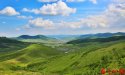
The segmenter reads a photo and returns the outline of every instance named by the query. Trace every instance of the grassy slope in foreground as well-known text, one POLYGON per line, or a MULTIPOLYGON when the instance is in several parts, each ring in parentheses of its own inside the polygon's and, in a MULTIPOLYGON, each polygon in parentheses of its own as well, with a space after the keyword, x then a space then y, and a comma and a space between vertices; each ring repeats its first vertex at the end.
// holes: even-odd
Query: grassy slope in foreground
POLYGON ((125 40, 125 36, 111 36, 113 37, 103 38, 96 38, 90 39, 92 38, 87 38, 77 39, 72 41, 66 42, 69 44, 77 44, 82 43, 95 42, 102 42, 100 43, 109 42, 121 40, 125 40))
MULTIPOLYGON (((80 74, 87 75, 99 75, 100 71, 100 69, 104 67, 105 68, 118 69, 122 67, 124 68, 125 66, 125 43, 124 41, 120 41, 118 42, 111 42, 115 44, 106 45, 109 43, 107 43, 105 44, 97 43, 96 45, 92 45, 88 44, 89 45, 84 47, 84 43, 83 46, 83 48, 74 52, 63 54, 60 54, 61 52, 62 51, 59 51, 54 48, 53 48, 39 44, 35 44, 28 46, 28 47, 16 52, 12 54, 6 55, 5 57, 0 57, 0 58, 1 64, 0 62, 1 67, 0 69, 3 73, 4 74, 14 74, 19 75, 19 71, 24 74, 29 73, 33 73, 29 75, 34 75, 36 72, 36 75, 44 75, 42 74, 49 75, 82 75, 80 74), (15 73, 13 73, 14 70, 15 73), (99 45, 101 44, 101 46, 99 45), (9 72, 10 70, 11 72, 9 72), (85 52, 86 51, 88 52, 85 52), (4 58, 4 61, 3 59, 4 58)), ((82 47, 82 43, 80 46, 82 47)), ((95 42, 90 42, 93 43, 95 42)), ((76 46, 75 44, 74 46, 76 46)))
POLYGON ((31 43, 27 43, 19 41, 12 39, 11 39, 4 37, 0 37, 0 56, 7 55, 7 54, 14 53, 14 52, 26 47, 31 43))
POLYGON ((1 70, 5 70, 9 69, 7 70, 14 69, 14 67, 21 66, 26 66, 28 64, 36 62, 43 62, 49 60, 49 59, 54 57, 62 53, 60 52, 62 51, 59 51, 53 48, 46 46, 45 46, 41 44, 33 44, 21 50, 16 51, 15 53, 11 53, 7 55, 3 56, 0 57, 0 61, 1 61, 0 65, 2 65, 0 68, 1 70))
POLYGON ((28 68, 29 70, 40 71, 47 74, 51 75, 52 74, 57 74, 61 75, 59 74, 66 75, 66 74, 73 75, 99 75, 100 73, 101 68, 106 68, 117 69, 124 68, 125 66, 125 42, 120 42, 122 43, 118 43, 105 48, 101 48, 87 53, 70 53, 63 56, 55 59, 46 64, 41 63, 28 66, 28 68), (38 66, 42 66, 40 67, 38 68, 38 66), (35 67, 36 65, 37 67, 35 67))
MULTIPOLYGON (((125 64, 125 43, 124 41, 122 42, 123 41, 116 43, 112 45, 100 48, 98 48, 95 50, 88 52, 84 52, 85 51, 83 50, 79 50, 83 52, 75 52, 60 55, 49 59, 50 60, 44 59, 45 60, 39 59, 31 63, 28 63, 27 66, 23 66, 19 64, 17 64, 18 66, 13 67, 12 70, 20 71, 21 70, 29 72, 36 72, 41 74, 42 75, 44 73, 46 75, 75 75, 73 74, 78 75, 84 74, 82 75, 98 75, 100 73, 100 69, 104 67, 105 68, 118 69, 123 67, 125 66, 124 62, 125 64)), ((27 53, 26 51, 26 56, 30 57, 32 57, 28 59, 34 60, 34 56, 32 55, 32 51, 33 49, 33 52, 36 47, 39 48, 40 46, 39 44, 39 46, 35 44, 27 48, 29 49, 27 53), (30 52, 31 56, 28 55, 30 52), (30 51, 31 49, 31 53, 30 51)), ((42 51, 40 56, 36 57, 36 58, 41 57, 43 57, 44 54, 47 54, 44 56, 50 57, 50 54, 46 53, 46 51, 42 51)), ((10 61, 5 61, 8 62, 12 62, 12 60, 8 60, 10 61)), ((54 55, 56 54, 54 51, 54 55)), ((93 47, 92 47, 93 49, 95 48, 93 47)), ((53 52, 52 55, 53 57, 53 52)), ((49 52, 51 52, 50 50, 49 52)), ((37 54, 39 55, 39 53, 37 54)), ((35 56, 37 56, 36 54, 35 56)))

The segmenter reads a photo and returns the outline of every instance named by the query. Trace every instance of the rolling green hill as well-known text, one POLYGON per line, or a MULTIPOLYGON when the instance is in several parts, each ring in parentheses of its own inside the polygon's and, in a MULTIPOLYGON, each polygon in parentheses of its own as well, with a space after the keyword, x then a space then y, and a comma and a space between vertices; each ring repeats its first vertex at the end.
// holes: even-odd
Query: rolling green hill
POLYGON ((90 38, 106 38, 116 36, 125 36, 125 33, 123 32, 110 33, 109 32, 107 33, 103 33, 91 34, 82 35, 77 38, 77 39, 90 38))
POLYGON ((90 39, 84 42, 83 40, 77 43, 75 39, 75 43, 73 42, 56 47, 52 48, 51 46, 47 46, 38 43, 32 44, 31 43, 25 47, 22 47, 22 49, 17 50, 11 53, 8 53, 5 55, 0 56, 0 74, 5 75, 5 74, 12 75, 101 75, 99 71, 103 68, 109 69, 107 68, 113 69, 117 69, 124 68, 125 66, 125 41, 124 36, 120 36, 116 37, 115 35, 115 37, 92 39, 90 39))
POLYGON ((41 43, 48 46, 52 46, 55 47, 53 46, 58 46, 64 43, 64 42, 55 38, 50 37, 42 35, 37 35, 33 36, 27 35, 22 35, 18 37, 13 37, 13 39, 18 40, 23 42, 34 43, 41 43))
POLYGON ((15 39, 26 42, 40 42, 44 43, 45 42, 46 44, 46 40, 48 42, 53 41, 57 41, 57 39, 48 37, 43 35, 37 35, 33 36, 27 35, 22 35, 20 36, 15 38, 15 39))
POLYGON ((31 43, 27 43, 19 41, 12 39, 11 39, 4 37, 0 37, 0 56, 1 56, 5 54, 12 53, 26 47, 31 43))
POLYGON ((71 41, 67 42, 67 44, 77 44, 82 43, 95 42, 108 42, 120 40, 125 40, 125 36, 111 36, 113 37, 103 38, 92 38, 94 39, 88 38, 82 39, 78 39, 71 41))
MULTIPOLYGON (((29 59, 29 62, 34 60, 35 58, 35 60, 39 58, 45 58, 43 59, 53 57, 57 55, 61 54, 61 51, 59 51, 53 48, 46 46, 45 46, 41 44, 33 44, 29 45, 29 46, 25 48, 14 52, 15 53, 10 53, 6 55, 2 56, 1 55, 0 61, 5 61, 11 59, 16 59, 14 58, 18 59, 16 58, 20 59, 24 59, 25 61, 24 62, 28 61, 29 59)), ((24 61, 19 61, 22 62, 24 61)))
MULTIPOLYGON (((21 66, 23 67, 28 65, 29 64, 30 64, 38 62, 43 62, 48 61, 48 60, 56 57, 57 56, 62 54, 62 51, 59 51, 53 48, 46 46, 45 46, 41 44, 32 44, 28 46, 27 47, 20 50, 16 51, 13 53, 9 53, 6 55, 0 56, 0 65, 2 65, 0 68, 2 70, 7 70, 7 72, 13 70, 18 69, 16 70, 20 69, 17 67, 21 66)), ((5 73, 6 75, 6 72, 5 73)))
POLYGON ((44 39, 45 40, 49 38, 50 37, 47 37, 43 35, 29 36, 31 35, 22 35, 16 38, 21 39, 44 39))

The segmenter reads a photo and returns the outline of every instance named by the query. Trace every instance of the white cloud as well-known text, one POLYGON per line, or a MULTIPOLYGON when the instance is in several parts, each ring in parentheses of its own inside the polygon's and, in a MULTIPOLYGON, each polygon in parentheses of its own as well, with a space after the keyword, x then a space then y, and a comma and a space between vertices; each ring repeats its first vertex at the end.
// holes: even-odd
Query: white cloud
MULTIPOLYGON (((34 19, 35 20, 30 20, 28 24, 27 23, 27 27, 31 27, 34 26, 48 29, 50 28, 54 28, 53 31, 54 29, 55 33, 57 32, 61 32, 65 30, 64 34, 67 30, 67 34, 69 30, 71 33, 76 31, 80 32, 85 31, 88 33, 89 32, 97 33, 95 32, 110 32, 125 31, 125 3, 120 3, 120 2, 118 3, 117 4, 115 3, 116 4, 113 3, 109 5, 107 9, 99 14, 95 15, 91 15, 78 21, 68 22, 65 21, 59 22, 58 23, 53 21, 48 20, 44 20, 40 18, 34 19)), ((50 31, 49 29, 48 32, 50 31)))
POLYGON ((36 14, 50 15, 58 15, 67 16, 71 14, 76 12, 76 10, 77 9, 68 7, 66 3, 61 1, 59 1, 56 3, 44 5, 39 9, 32 9, 32 10, 25 8, 23 8, 23 11, 28 12, 32 12, 36 14))
POLYGON ((61 29, 59 28, 64 29, 73 29, 86 28, 86 27, 89 28, 94 28, 92 29, 97 28, 104 28, 108 27, 107 24, 108 24, 108 20, 106 20, 107 18, 106 17, 101 15, 96 15, 98 16, 89 16, 86 18, 79 20, 81 21, 72 22, 68 22, 64 21, 60 22, 55 22, 48 20, 44 20, 41 18, 37 18, 33 20, 30 20, 28 24, 25 26, 28 28, 35 27, 39 27, 47 29, 61 29))
POLYGON ((82 29, 86 28, 90 28, 94 29, 99 28, 107 28, 108 27, 107 23, 108 25, 108 20, 105 19, 108 19, 104 16, 100 15, 95 15, 97 16, 89 16, 86 18, 81 19, 80 21, 72 22, 61 22, 56 25, 60 25, 61 26, 57 28, 62 28, 66 29, 64 28, 75 29, 79 29, 84 28, 82 29))
POLYGON ((118 3, 124 3, 125 1, 125 0, 112 0, 113 2, 118 3))
POLYGON ((55 2, 59 0, 57 0, 37 0, 40 2, 55 2))
POLYGON ((42 14, 41 11, 42 10, 36 9, 30 9, 32 10, 25 8, 23 8, 22 11, 27 12, 29 12, 37 14, 42 14))
POLYGON ((108 21, 106 20, 107 18, 105 16, 101 15, 97 15, 95 16, 89 16, 86 18, 81 20, 82 25, 88 25, 86 26, 94 28, 101 27, 107 27, 108 21))
POLYGON ((98 15, 88 16, 88 17, 83 19, 79 22, 75 23, 76 24, 76 28, 77 28, 77 24, 80 25, 81 23, 81 27, 85 25, 90 26, 88 27, 93 27, 98 28, 96 27, 111 28, 113 31, 113 27, 115 29, 123 29, 125 26, 125 3, 117 2, 119 3, 114 3, 109 5, 107 9, 105 11, 98 15))
POLYGON ((113 28, 111 27, 116 28, 123 28, 125 25, 124 26, 125 14, 125 5, 123 4, 110 4, 107 10, 106 10, 100 14, 98 15, 92 15, 85 18, 82 18, 81 20, 74 22, 68 22, 64 21, 60 22, 56 23, 58 22, 54 22, 49 20, 44 20, 40 18, 34 19, 35 20, 30 20, 29 23, 31 25, 33 24, 34 26, 47 28, 48 27, 53 27, 57 29, 61 28, 62 29, 80 29, 78 28, 83 29, 81 28, 85 29, 84 28, 101 29, 100 28, 102 29, 113 28))
POLYGON ((97 0, 91 0, 89 1, 93 3, 93 4, 97 4, 97 0))
POLYGON ((82 2, 89 1, 93 3, 93 4, 97 4, 97 0, 37 0, 40 2, 55 2, 59 1, 72 2, 82 2))
POLYGON ((20 28, 16 28, 16 31, 20 31, 21 29, 20 28))
POLYGON ((94 3, 92 4, 97 4, 97 0, 66 0, 66 2, 83 2, 88 1, 94 3))
MULTIPOLYGON (((37 0, 40 2, 53 2, 60 1, 64 1, 62 0, 37 0)), ((82 2, 86 0, 84 0, 64 0, 67 2, 82 2)))
POLYGON ((86 0, 66 0, 66 2, 84 2, 86 0))
MULTIPOLYGON (((117 4, 110 4, 109 6, 105 11, 98 15, 95 15, 89 16, 86 18, 81 19, 81 21, 68 23, 71 24, 69 26, 74 28, 78 28, 79 26, 79 28, 83 27, 83 28, 87 26, 87 27, 94 28, 98 28, 103 27, 100 29, 111 28, 121 29, 125 27, 125 22, 124 24, 125 18, 125 3, 119 3, 117 4)), ((67 25, 69 24, 64 24, 67 25)))
MULTIPOLYGON (((125 27, 125 22, 124 24, 125 18, 125 3, 119 3, 121 4, 117 3, 119 4, 110 4, 109 6, 105 11, 98 15, 95 15, 89 16, 86 18, 81 19, 81 21, 68 23, 71 24, 68 26, 72 27, 73 25, 73 28, 76 28, 81 27, 79 28, 83 27, 83 28, 87 26, 87 27, 94 28, 98 28, 103 27, 100 29, 110 28, 114 28, 119 29, 117 28, 121 29, 125 27)), ((67 25, 69 24, 64 24, 67 25)))
POLYGON ((30 10, 26 8, 23 8, 22 11, 29 12, 30 12, 30 10))
POLYGON ((29 21, 27 25, 25 26, 29 28, 32 27, 40 27, 45 29, 49 29, 53 28, 54 23, 52 21, 48 20, 44 20, 41 18, 35 18, 37 19, 29 20, 29 21))
POLYGON ((108 9, 106 11, 107 19, 110 20, 110 25, 117 27, 120 27, 118 28, 123 27, 125 26, 124 22, 125 20, 125 3, 120 3, 118 4, 110 4, 108 9))
POLYGON ((0 10, 0 14, 2 14, 10 16, 19 15, 20 13, 16 11, 13 7, 7 6, 9 7, 3 8, 5 9, 0 10))
POLYGON ((34 17, 30 16, 17 16, 17 18, 22 19, 32 19, 34 17))

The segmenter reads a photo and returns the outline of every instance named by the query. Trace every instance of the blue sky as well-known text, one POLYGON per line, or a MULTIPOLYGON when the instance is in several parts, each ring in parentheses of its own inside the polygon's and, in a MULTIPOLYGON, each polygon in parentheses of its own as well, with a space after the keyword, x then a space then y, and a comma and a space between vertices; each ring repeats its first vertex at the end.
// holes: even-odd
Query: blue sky
POLYGON ((0 36, 17 36, 25 34, 31 35, 44 34, 42 35, 66 34, 64 35, 71 34, 85 34, 94 33, 113 32, 124 32, 125 30, 125 21, 124 23, 125 17, 125 1, 123 0, 1 0, 0 3, 0 36))

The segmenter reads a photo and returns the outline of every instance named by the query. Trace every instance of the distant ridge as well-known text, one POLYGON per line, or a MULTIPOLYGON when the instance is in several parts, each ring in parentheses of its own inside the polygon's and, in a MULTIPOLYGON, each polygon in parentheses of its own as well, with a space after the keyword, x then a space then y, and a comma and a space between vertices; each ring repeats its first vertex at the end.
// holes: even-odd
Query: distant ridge
MULTIPOLYGON (((44 39, 45 40, 45 39, 50 39, 49 37, 43 35, 35 35, 35 36, 30 36, 30 35, 21 35, 21 36, 17 37, 18 39, 44 39)), ((51 39, 52 39, 52 38, 51 39)))
POLYGON ((113 37, 101 38, 92 38, 94 39, 90 38, 86 38, 78 39, 67 42, 67 44, 77 44, 82 43, 95 42, 103 42, 101 43, 106 42, 117 41, 121 40, 125 40, 125 36, 111 36, 113 37))
POLYGON ((12 50, 17 50, 28 45, 28 43, 23 42, 13 39, 4 37, 0 37, 0 52, 3 51, 3 52, 6 51, 12 51, 10 50, 14 51, 12 50), (1 50, 1 48, 2 48, 2 49, 1 50), (5 50, 4 51, 4 49, 5 49, 5 50))
POLYGON ((125 36, 125 33, 123 32, 118 32, 116 33, 103 33, 91 34, 82 35, 79 37, 78 38, 78 39, 85 38, 105 38, 115 36, 125 36))
POLYGON ((13 39, 12 39, 5 37, 0 37, 0 44, 5 43, 21 43, 23 42, 13 39))
POLYGON ((15 37, 14 39, 25 42, 30 42, 34 43, 32 42, 37 43, 49 43, 52 42, 50 43, 58 41, 56 38, 54 38, 42 35, 33 35, 35 36, 27 35, 22 35, 18 37, 15 37))

